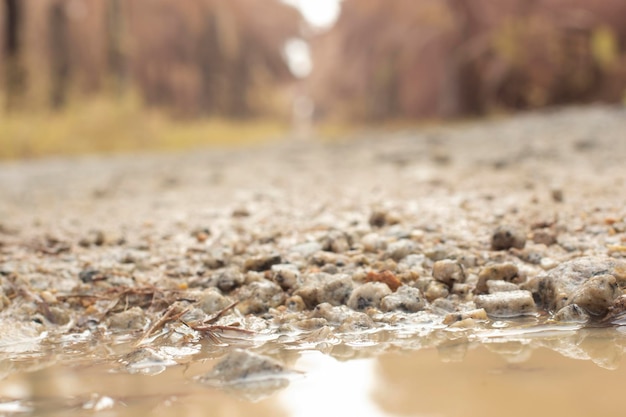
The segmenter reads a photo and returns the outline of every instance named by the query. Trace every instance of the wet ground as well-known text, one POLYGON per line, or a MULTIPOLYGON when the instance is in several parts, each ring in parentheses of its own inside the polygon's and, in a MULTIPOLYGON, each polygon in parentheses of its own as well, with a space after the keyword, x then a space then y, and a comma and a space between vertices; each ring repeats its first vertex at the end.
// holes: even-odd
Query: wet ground
POLYGON ((0 415, 132 415, 149 412, 155 415, 346 415, 381 416, 404 415, 622 415, 618 390, 623 380, 624 304, 626 241, 626 169, 626 114, 623 109, 596 107, 525 115, 503 120, 383 134, 371 133, 332 144, 288 141, 244 151, 206 150, 174 155, 138 155, 3 163, 0 167, 0 378, 0 415), (558 295, 574 284, 559 279, 584 270, 597 286, 573 289, 564 299, 558 295))

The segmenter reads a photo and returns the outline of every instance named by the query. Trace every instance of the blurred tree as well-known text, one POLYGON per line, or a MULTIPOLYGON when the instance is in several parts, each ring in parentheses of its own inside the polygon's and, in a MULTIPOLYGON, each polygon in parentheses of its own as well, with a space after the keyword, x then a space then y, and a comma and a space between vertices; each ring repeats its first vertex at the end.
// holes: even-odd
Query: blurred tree
POLYGON ((454 116, 601 100, 616 102, 622 100, 626 91, 626 3, 622 0, 600 0, 593 2, 582 0, 423 0, 417 2, 411 0, 343 0, 341 14, 334 28, 313 40, 314 70, 309 84, 318 108, 325 114, 364 120, 380 120, 394 118, 425 118, 454 116))
POLYGON ((6 109, 11 109, 18 107, 23 97, 26 79, 22 61, 22 45, 21 41, 22 33, 22 3, 18 0, 4 0, 4 6, 5 10, 4 35, 5 88, 6 94, 6 109))
POLYGON ((69 85, 70 65, 70 47, 68 29, 68 23, 64 3, 56 2, 50 7, 48 19, 49 37, 49 50, 51 62, 51 88, 50 101, 52 108, 57 109, 61 107, 66 103, 67 99, 69 85))
POLYGON ((121 95, 125 88, 127 80, 126 61, 124 46, 125 31, 123 7, 121 0, 107 0, 106 14, 107 22, 106 29, 108 70, 113 84, 112 88, 117 95, 121 95))
MULTIPOLYGON (((32 86, 25 96, 32 104, 44 101, 54 108, 64 107, 70 98, 111 90, 119 94, 125 91, 137 91, 147 104, 164 107, 181 116, 220 115, 230 117, 244 117, 276 113, 276 99, 281 93, 280 87, 294 81, 283 56, 283 47, 289 39, 299 36, 302 19, 297 11, 277 0, 1 0, 7 18, 0 22, 0 32, 6 40, 4 51, 0 56, 0 64, 5 81, 1 85, 10 101, 25 89, 19 77, 29 76, 32 86), (18 62, 22 62, 23 71, 15 71, 18 62), (41 91, 48 91, 43 98, 41 91)), ((285 103, 282 115, 287 115, 289 106, 285 103)))

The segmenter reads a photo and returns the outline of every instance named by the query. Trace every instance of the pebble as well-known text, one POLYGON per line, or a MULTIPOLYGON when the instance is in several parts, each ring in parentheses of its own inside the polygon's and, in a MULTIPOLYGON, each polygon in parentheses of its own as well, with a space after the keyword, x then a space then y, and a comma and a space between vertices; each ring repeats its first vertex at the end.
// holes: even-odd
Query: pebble
POLYGON ((487 280, 486 284, 488 288, 488 293, 491 294, 501 292, 515 291, 520 289, 518 285, 510 282, 497 280, 487 280))
POLYGON ((555 321, 567 323, 585 323, 591 319, 588 313, 576 304, 569 304, 556 312, 553 318, 555 321))
POLYGON ((318 303, 328 303, 335 306, 346 304, 354 288, 354 284, 351 276, 344 274, 338 274, 332 277, 327 281, 323 283, 321 288, 317 295, 317 299, 318 303))
POLYGON ((362 311, 370 307, 379 308, 383 298, 391 293, 391 291, 387 285, 379 282, 369 282, 371 283, 366 283, 354 289, 348 301, 347 305, 354 310, 362 311))
POLYGON ((297 295, 293 295, 286 300, 284 304, 290 311, 297 312, 303 311, 306 309, 306 305, 301 296, 297 295))
POLYGON ((385 296, 381 301, 381 310, 386 312, 398 310, 410 313, 421 311, 425 308, 426 302, 424 297, 419 289, 405 285, 402 285, 395 293, 385 296))
POLYGON ((261 314, 267 312, 269 308, 274 308, 284 303, 286 296, 282 289, 276 283, 266 280, 251 282, 250 284, 239 289, 236 296, 240 301, 235 308, 243 315, 252 314, 261 314))
POLYGON ((498 227, 494 232, 491 239, 491 246, 492 250, 507 250, 512 248, 523 249, 526 243, 526 237, 524 232, 518 228, 508 225, 504 225, 498 227))
POLYGON ((424 291, 424 295, 429 302, 433 302, 434 300, 447 297, 449 295, 449 291, 448 286, 438 281, 433 280, 429 282, 424 291))
POLYGON ((470 319, 473 320, 487 320, 488 318, 487 314, 484 308, 480 308, 461 312, 453 312, 446 315, 443 320, 443 324, 449 325, 470 319))
POLYGON ((312 313, 314 317, 318 317, 326 319, 329 322, 335 325, 338 325, 345 321, 349 316, 355 313, 354 311, 345 306, 334 306, 328 303, 321 303, 315 307, 312 313))
POLYGON ((6 295, 4 291, 0 288, 0 311, 4 310, 6 308, 11 304, 10 300, 6 295))
POLYGON ((543 244, 547 246, 553 245, 553 244, 557 243, 557 238, 556 233, 552 230, 548 228, 538 229, 533 231, 531 237, 534 243, 539 244, 543 244))
POLYGON ((456 295, 460 297, 461 299, 465 299, 470 293, 472 289, 472 286, 466 283, 455 283, 452 288, 451 292, 456 295))
POLYGON ((322 250, 322 245, 318 242, 313 241, 311 242, 306 242, 298 244, 294 246, 290 249, 292 253, 298 254, 304 257, 308 257, 322 250))
POLYGON ((519 270, 517 266, 511 263, 500 263, 502 264, 489 265, 483 268, 478 275, 478 281, 476 285, 476 294, 483 294, 488 292, 487 282, 491 280, 501 280, 509 282, 516 280, 519 274, 519 270))
POLYGON ((399 224, 400 220, 399 216, 395 213, 382 210, 374 210, 370 215, 368 221, 370 226, 373 227, 380 228, 389 225, 399 224))
POLYGON ((417 247, 416 243, 410 240, 406 239, 402 239, 395 242, 390 243, 387 248, 385 252, 385 256, 394 260, 399 261, 416 251, 417 247))
POLYGON ((70 322, 71 318, 70 309, 57 306, 48 306, 45 316, 52 324, 60 325, 64 325, 70 322))
POLYGON ((577 305, 593 316, 605 316, 615 301, 622 293, 618 286, 614 275, 604 274, 594 276, 590 278, 579 287, 572 295, 568 303, 577 305))
POLYGON ((307 319, 296 320, 293 324, 295 328, 306 331, 310 331, 319 329, 328 325, 328 321, 323 318, 305 318, 307 319))
POLYGON ((245 278, 244 274, 240 272, 236 267, 232 267, 224 270, 218 273, 215 286, 223 292, 229 292, 241 286, 245 282, 245 278))
POLYGON ((112 315, 108 318, 107 323, 109 328, 117 330, 136 330, 143 329, 146 325, 148 321, 144 311, 139 307, 133 307, 129 309, 112 315))
POLYGON ((346 233, 337 230, 333 230, 324 237, 321 242, 322 250, 337 253, 343 253, 349 251, 351 247, 350 239, 346 233))
POLYGON ((388 270, 385 270, 381 272, 372 271, 368 272, 365 278, 365 282, 381 282, 387 285, 392 291, 396 291, 402 284, 399 278, 392 272, 388 270))
POLYGON ((615 300, 622 292, 620 288, 624 288, 626 281, 626 262, 603 256, 588 256, 565 262, 554 268, 538 276, 530 282, 528 286, 534 293, 536 298, 541 306, 549 311, 555 312, 570 304, 576 304, 592 316, 604 316, 615 300))
POLYGON ((208 314, 212 314, 222 310, 227 307, 230 303, 227 297, 222 295, 217 288, 209 288, 202 292, 197 302, 197 307, 201 309, 204 313, 208 314))
POLYGON ((289 290, 295 288, 298 284, 299 277, 300 275, 298 269, 295 265, 289 264, 276 264, 271 267, 271 272, 272 280, 285 290, 289 290))
POLYGON ((524 290, 516 290, 518 291, 500 292, 492 294, 479 295, 474 298, 475 303, 478 308, 483 308, 489 316, 500 318, 509 318, 533 314, 536 314, 536 307, 534 302, 532 292, 524 290))
POLYGON ((373 328, 375 325, 374 321, 365 313, 353 313, 347 317, 337 329, 338 333, 348 333, 359 332, 373 328))
POLYGON ((445 259, 445 260, 436 261, 433 265, 432 275, 436 280, 445 284, 451 288, 456 283, 464 283, 466 278, 463 266, 456 260, 445 259))
POLYGON ((276 253, 271 253, 273 254, 268 254, 255 256, 247 259, 244 264, 244 271, 254 271, 259 272, 264 271, 270 269, 274 265, 279 264, 283 261, 280 255, 276 253))
POLYGON ((377 253, 383 251, 387 249, 387 241, 382 237, 376 233, 370 233, 363 236, 360 241, 364 252, 371 253, 377 253))

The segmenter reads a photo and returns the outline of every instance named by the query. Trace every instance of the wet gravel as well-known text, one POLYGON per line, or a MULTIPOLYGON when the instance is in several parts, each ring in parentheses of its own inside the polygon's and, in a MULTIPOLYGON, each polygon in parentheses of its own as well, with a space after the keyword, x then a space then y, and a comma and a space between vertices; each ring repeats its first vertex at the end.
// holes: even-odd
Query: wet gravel
MULTIPOLYGON (((36 340, 40 334, 131 334, 131 339, 143 341, 161 337, 184 341, 238 331, 277 336, 318 334, 321 339, 382 329, 400 329, 417 323, 483 330, 508 320, 529 326, 563 322, 590 325, 622 323, 626 282, 626 110, 619 108, 593 107, 524 115, 506 119, 391 133, 368 133, 334 143, 285 141, 251 150, 207 150, 167 155, 132 155, 1 163, 0 170, 0 319, 24 329, 24 340, 36 340)), ((0 337, 0 348, 10 342, 0 337)))

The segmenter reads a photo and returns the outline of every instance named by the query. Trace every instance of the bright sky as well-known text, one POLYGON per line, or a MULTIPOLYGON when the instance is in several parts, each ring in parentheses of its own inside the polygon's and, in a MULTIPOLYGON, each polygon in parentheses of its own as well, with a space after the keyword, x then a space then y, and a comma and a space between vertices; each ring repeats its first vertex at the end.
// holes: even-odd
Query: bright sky
POLYGON ((340 8, 340 0, 281 0, 284 2, 292 5, 299 9, 307 20, 313 25, 322 28, 331 26, 336 20, 339 14, 340 8))
MULTIPOLYGON (((309 23, 317 28, 324 29, 333 25, 339 16, 340 8, 340 0, 281 0, 285 3, 290 4, 298 8, 309 23)), ((303 78, 310 74, 313 65, 309 48, 307 43, 299 39, 295 39, 288 42, 285 48, 285 54, 292 73, 298 77, 303 78)))

